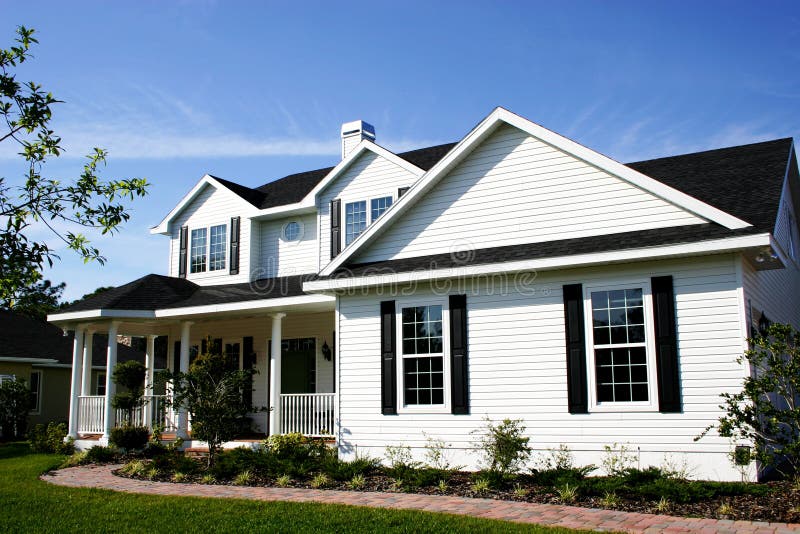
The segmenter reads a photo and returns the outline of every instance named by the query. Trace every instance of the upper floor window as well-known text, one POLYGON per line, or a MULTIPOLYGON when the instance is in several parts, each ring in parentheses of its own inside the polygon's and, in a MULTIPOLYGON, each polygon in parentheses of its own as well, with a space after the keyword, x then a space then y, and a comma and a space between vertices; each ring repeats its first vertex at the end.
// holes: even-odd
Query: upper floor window
POLYGON ((367 214, 366 201, 358 201, 347 203, 345 207, 345 246, 349 245, 355 239, 366 229, 367 223, 367 214))
POLYGON ((592 367, 596 405, 602 405, 608 403, 628 403, 649 404, 653 400, 651 372, 652 363, 649 356, 645 308, 645 287, 621 287, 589 291, 591 322, 591 336, 590 353, 595 358, 592 367))
POLYGON ((211 226, 210 233, 209 256, 209 270, 212 271, 225 269, 226 247, 226 225, 211 226))
POLYGON ((226 242, 227 226, 223 224, 210 227, 193 229, 191 233, 190 273, 199 273, 207 271, 225 270, 226 250, 226 242))
POLYGON ((374 222, 379 217, 392 205, 393 200, 391 196, 376 198, 371 200, 371 221, 374 222))
POLYGON ((303 227, 301 222, 295 221, 290 221, 283 226, 283 239, 288 242, 299 241, 302 237, 303 227))

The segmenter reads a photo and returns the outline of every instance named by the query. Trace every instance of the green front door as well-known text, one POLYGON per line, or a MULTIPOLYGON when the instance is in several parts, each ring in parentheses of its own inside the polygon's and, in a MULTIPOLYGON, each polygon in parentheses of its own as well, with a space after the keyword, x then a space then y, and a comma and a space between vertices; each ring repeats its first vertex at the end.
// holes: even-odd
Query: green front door
POLYGON ((285 394, 300 393, 316 393, 315 377, 316 365, 316 343, 314 338, 303 338, 283 340, 281 354, 281 393, 285 394))

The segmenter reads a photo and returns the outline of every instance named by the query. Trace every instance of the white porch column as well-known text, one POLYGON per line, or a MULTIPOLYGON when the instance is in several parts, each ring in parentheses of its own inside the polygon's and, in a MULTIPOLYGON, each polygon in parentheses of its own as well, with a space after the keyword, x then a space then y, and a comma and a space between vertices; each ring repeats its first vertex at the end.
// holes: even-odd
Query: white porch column
POLYGON ((277 313, 272 316, 271 354, 270 363, 270 383, 269 385, 271 394, 270 405, 270 422, 269 435, 280 435, 281 424, 280 404, 281 386, 281 355, 282 333, 282 319, 286 315, 283 313, 277 313))
POLYGON ((91 378, 93 354, 93 340, 94 330, 86 330, 84 337, 83 364, 81 386, 81 396, 87 396, 91 395, 91 378))
POLYGON ((148 335, 146 348, 145 363, 146 370, 144 386, 144 392, 145 396, 150 396, 149 401, 145 403, 143 407, 144 413, 144 423, 148 428, 152 428, 153 402, 152 404, 154 369, 154 343, 157 335, 148 335))
MULTIPOLYGON (((180 361, 180 367, 179 371, 184 373, 188 371, 189 363, 190 340, 191 326, 193 323, 189 321, 185 321, 181 323, 180 361)), ((177 418, 177 435, 183 439, 188 438, 188 414, 182 406, 178 411, 177 418)))
POLYGON ((108 331, 107 353, 106 372, 106 388, 104 408, 104 432, 103 437, 107 439, 110 437, 110 432, 115 423, 115 416, 112 406, 112 400, 116 392, 116 385, 112 379, 112 375, 117 362, 117 337, 119 326, 119 321, 111 321, 108 331))
POLYGON ((84 335, 84 327, 80 325, 75 328, 74 334, 71 382, 69 410, 68 435, 74 438, 78 438, 78 411, 79 393, 81 389, 81 376, 84 335))

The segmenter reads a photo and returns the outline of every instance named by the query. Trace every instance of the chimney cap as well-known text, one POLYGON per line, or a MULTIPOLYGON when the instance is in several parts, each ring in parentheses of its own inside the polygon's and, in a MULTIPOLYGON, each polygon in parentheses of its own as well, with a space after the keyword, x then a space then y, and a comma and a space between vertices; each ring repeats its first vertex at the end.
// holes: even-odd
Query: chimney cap
POLYGON ((374 126, 362 120, 357 120, 348 122, 342 124, 341 129, 341 133, 342 137, 347 137, 355 135, 360 135, 363 137, 368 137, 374 140, 376 136, 374 126))

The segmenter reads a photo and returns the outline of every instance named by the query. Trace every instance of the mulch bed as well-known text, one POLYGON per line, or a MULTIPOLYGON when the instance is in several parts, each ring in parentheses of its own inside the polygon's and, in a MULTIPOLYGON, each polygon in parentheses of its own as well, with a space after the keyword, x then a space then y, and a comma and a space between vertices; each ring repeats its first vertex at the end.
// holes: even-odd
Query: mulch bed
MULTIPOLYGON (((354 490, 346 482, 330 481, 323 489, 351 491, 368 491, 475 497, 512 501, 612 509, 621 511, 671 515, 676 516, 740 520, 795 523, 800 522, 800 488, 787 481, 765 483, 770 491, 764 495, 723 496, 694 503, 670 503, 668 508, 660 510, 656 501, 641 499, 632 499, 619 495, 615 506, 604 506, 603 498, 579 495, 574 501, 566 503, 561 500, 553 487, 536 485, 526 476, 517 477, 519 486, 529 491, 525 496, 516 495, 513 486, 503 490, 489 490, 477 493, 472 489, 473 473, 457 472, 448 477, 446 493, 433 486, 412 488, 398 488, 392 478, 382 474, 368 475, 362 488, 354 490), (719 509, 726 504, 730 513, 722 514, 719 509)), ((254 476, 248 485, 276 487, 274 478, 267 479, 254 476)), ((305 479, 292 479, 286 487, 299 488, 311 488, 311 477, 305 479)), ((182 483, 200 483, 200 475, 190 475, 182 483)), ((153 480, 171 482, 170 476, 164 475, 153 480)), ((233 485, 232 481, 217 481, 217 485, 233 485)), ((116 472, 117 476, 144 479, 116 472)))

